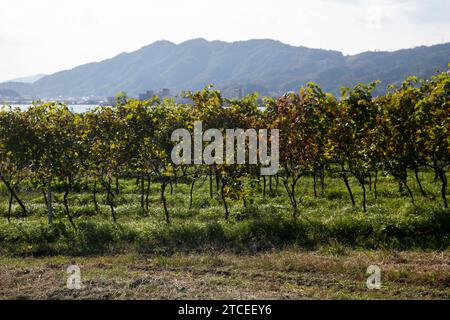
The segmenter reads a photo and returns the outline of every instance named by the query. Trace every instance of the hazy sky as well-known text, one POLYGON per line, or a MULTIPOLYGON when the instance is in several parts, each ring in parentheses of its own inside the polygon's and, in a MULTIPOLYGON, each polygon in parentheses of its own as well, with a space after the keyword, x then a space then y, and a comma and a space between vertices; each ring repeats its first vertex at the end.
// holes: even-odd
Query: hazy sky
POLYGON ((294 45, 340 50, 347 54, 351 54, 369 50, 392 50, 446 42, 450 42, 450 0, 221 0, 62 0, 0 0, 0 81, 41 73, 51 73, 84 63, 106 59, 124 51, 130 52, 160 39, 165 39, 178 43, 193 38, 201 37, 210 40, 234 41, 255 38, 270 38, 294 45))

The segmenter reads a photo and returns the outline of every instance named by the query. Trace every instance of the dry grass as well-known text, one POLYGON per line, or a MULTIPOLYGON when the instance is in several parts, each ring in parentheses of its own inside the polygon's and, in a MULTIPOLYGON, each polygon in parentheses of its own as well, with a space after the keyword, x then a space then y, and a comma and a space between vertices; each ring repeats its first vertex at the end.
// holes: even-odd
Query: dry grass
POLYGON ((329 247, 313 252, 291 249, 248 255, 239 255, 227 252, 221 252, 198 254, 178 254, 170 256, 145 256, 134 254, 111 256, 102 256, 74 258, 61 256, 55 257, 0 257, 0 299, 7 299, 450 299, 450 252, 420 251, 399 252, 391 251, 351 251, 329 247), (66 268, 72 264, 80 265, 83 286, 81 290, 70 290, 66 288, 66 268), (382 270, 382 289, 373 291, 366 288, 366 270, 369 265, 379 265, 382 270))

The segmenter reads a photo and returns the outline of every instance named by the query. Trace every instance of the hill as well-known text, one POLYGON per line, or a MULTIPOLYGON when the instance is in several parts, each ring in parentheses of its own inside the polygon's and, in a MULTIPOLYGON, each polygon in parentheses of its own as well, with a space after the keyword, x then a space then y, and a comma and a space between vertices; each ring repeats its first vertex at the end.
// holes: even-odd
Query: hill
POLYGON ((389 52, 367 52, 346 57, 342 52, 293 46, 272 40, 252 40, 229 43, 220 41, 207 41, 203 39, 195 39, 178 44, 167 41, 159 41, 130 53, 123 53, 107 60, 87 64, 46 76, 31 84, 11 82, 0 84, 0 89, 10 89, 22 94, 40 97, 75 96, 111 96, 122 90, 133 96, 148 90, 157 90, 168 87, 173 92, 190 89, 200 89, 204 86, 212 83, 226 92, 231 92, 236 88, 242 88, 246 91, 258 90, 263 94, 277 94, 296 89, 310 81, 316 82, 329 92, 338 93, 340 86, 351 86, 359 82, 382 81, 380 90, 409 76, 429 77, 438 70, 443 71, 447 70, 450 59, 450 43, 389 52))
POLYGON ((47 75, 43 74, 37 74, 35 75, 23 77, 18 78, 10 80, 9 82, 13 82, 28 83, 33 83, 47 75))

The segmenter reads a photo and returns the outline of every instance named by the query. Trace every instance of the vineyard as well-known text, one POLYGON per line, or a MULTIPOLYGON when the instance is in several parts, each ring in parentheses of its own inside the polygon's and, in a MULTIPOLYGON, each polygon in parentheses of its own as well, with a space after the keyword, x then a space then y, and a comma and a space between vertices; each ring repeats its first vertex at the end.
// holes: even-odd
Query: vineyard
POLYGON ((342 98, 336 98, 311 82, 297 93, 288 93, 278 99, 260 98, 255 93, 240 99, 227 99, 211 86, 199 92, 183 92, 184 104, 171 99, 140 101, 117 95, 115 107, 100 107, 84 113, 74 113, 65 105, 58 103, 36 103, 25 111, 4 106, 0 112, 0 214, 3 218, 0 224, 0 241, 3 253, 90 253, 133 250, 151 252, 209 248, 222 248, 236 250, 260 250, 289 245, 312 247, 320 245, 340 245, 369 248, 404 248, 419 247, 445 249, 450 246, 450 214, 447 196, 447 175, 450 165, 450 74, 443 73, 424 82, 412 77, 397 86, 390 86, 385 95, 376 97, 371 94, 378 82, 342 89, 342 98), (174 130, 184 128, 192 131, 194 121, 202 121, 205 129, 280 129, 279 170, 277 176, 260 176, 260 166, 247 164, 175 165, 170 158, 175 144, 170 138, 174 130))

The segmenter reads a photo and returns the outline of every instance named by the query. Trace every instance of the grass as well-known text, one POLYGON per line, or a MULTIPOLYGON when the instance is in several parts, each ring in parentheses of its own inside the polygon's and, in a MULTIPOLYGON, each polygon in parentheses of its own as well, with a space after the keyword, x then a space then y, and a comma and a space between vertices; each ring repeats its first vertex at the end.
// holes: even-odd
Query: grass
POLYGON ((382 177, 378 184, 379 196, 376 200, 372 191, 368 195, 368 212, 363 212, 361 207, 362 194, 355 180, 350 180, 358 205, 357 209, 351 206, 345 187, 340 179, 327 178, 325 191, 314 197, 311 177, 303 178, 298 186, 299 216, 293 220, 289 201, 281 184, 263 197, 261 185, 253 188, 246 208, 238 201, 229 201, 232 216, 229 222, 224 221, 224 211, 220 198, 209 199, 208 183, 197 182, 192 207, 189 211, 189 185, 180 183, 174 187, 174 193, 166 192, 173 223, 166 225, 157 183, 152 184, 149 213, 141 211, 138 186, 131 180, 120 180, 120 194, 116 197, 118 222, 113 224, 104 194, 98 194, 101 213, 96 212, 90 192, 82 191, 70 195, 69 203, 77 228, 72 227, 63 213, 62 194, 55 191, 55 219, 52 225, 47 224, 45 203, 41 194, 23 186, 19 193, 32 215, 20 219, 20 208, 14 203, 11 224, 6 220, 9 194, 4 187, 0 187, 0 298, 61 299, 84 298, 107 299, 185 299, 221 298, 228 299, 302 299, 450 299, 450 210, 441 209, 438 183, 434 183, 432 174, 422 171, 421 178, 428 195, 423 197, 414 181, 409 181, 417 200, 414 208, 408 196, 399 193, 397 183, 390 177, 382 177), (79 292, 65 289, 66 269, 69 264, 79 264, 82 270, 84 289, 79 292), (374 263, 382 268, 382 290, 372 291, 366 288, 366 268, 374 263))
MULTIPOLYGON (((193 209, 189 210, 189 185, 180 183, 174 187, 174 193, 168 196, 168 203, 173 222, 169 227, 165 222, 164 213, 159 196, 159 185, 152 184, 149 213, 144 213, 139 206, 139 189, 132 180, 121 181, 120 195, 116 196, 118 223, 112 222, 104 195, 99 195, 101 214, 96 213, 90 192, 82 192, 69 196, 70 205, 78 230, 72 227, 65 216, 62 204, 62 194, 55 192, 55 222, 51 226, 46 223, 46 208, 42 195, 29 190, 22 190, 21 194, 33 216, 25 218, 13 218, 11 224, 6 221, 8 192, 0 189, 0 216, 4 217, 0 222, 0 253, 22 255, 50 255, 65 254, 76 255, 137 252, 144 253, 163 253, 199 251, 211 249, 222 249, 237 252, 252 252, 294 245, 309 250, 334 243, 353 248, 378 249, 388 248, 401 250, 414 249, 429 249, 444 250, 450 247, 450 210, 441 209, 439 201, 439 184, 432 183, 432 175, 422 172, 423 183, 430 196, 420 198, 417 186, 412 183, 418 205, 414 208, 407 196, 399 194, 396 182, 387 176, 379 182, 379 198, 375 199, 372 192, 368 197, 368 213, 351 206, 346 191, 339 179, 328 179, 324 193, 315 198, 312 193, 312 178, 303 178, 298 190, 300 217, 293 219, 289 202, 281 185, 263 198, 261 185, 253 189, 249 204, 245 209, 240 201, 230 201, 231 221, 224 221, 224 210, 219 199, 210 199, 207 183, 197 185, 193 200, 193 209)), ((358 201, 362 199, 356 183, 351 182, 358 201)), ((20 216, 20 207, 13 205, 13 216, 20 216)))
POLYGON ((7 299, 274 299, 450 299, 450 252, 414 251, 409 252, 352 250, 337 254, 333 247, 324 247, 317 251, 287 250, 272 250, 255 254, 240 254, 212 251, 199 254, 148 255, 132 254, 105 256, 73 257, 62 256, 25 258, 4 257, 0 259, 0 297, 7 299), (73 291, 66 288, 67 275, 66 268, 75 263, 81 268, 82 289, 73 291), (381 290, 368 290, 366 286, 367 267, 374 264, 381 267, 381 290))

